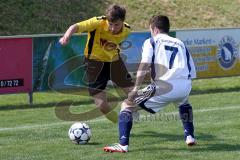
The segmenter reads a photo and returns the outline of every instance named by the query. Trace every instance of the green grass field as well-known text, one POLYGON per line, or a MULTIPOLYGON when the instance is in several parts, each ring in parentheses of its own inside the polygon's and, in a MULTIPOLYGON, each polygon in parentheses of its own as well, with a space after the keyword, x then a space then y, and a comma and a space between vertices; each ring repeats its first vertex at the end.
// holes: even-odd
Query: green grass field
MULTIPOLYGON (((240 95, 240 77, 225 78, 194 80, 193 85, 193 89, 190 99, 194 109, 195 127, 195 132, 198 145, 190 148, 186 146, 183 140, 183 132, 181 124, 178 117, 177 108, 171 105, 167 107, 159 114, 153 117, 143 112, 141 114, 141 122, 134 124, 131 136, 129 153, 124 154, 112 153, 104 153, 102 149, 105 145, 114 143, 118 141, 117 126, 108 121, 103 117, 86 122, 91 128, 93 135, 88 145, 76 145, 71 142, 68 137, 67 132, 73 121, 65 121, 58 118, 55 113, 56 104, 64 100, 75 102, 71 108, 71 112, 76 114, 95 108, 90 98, 56 93, 34 93, 34 105, 28 105, 27 94, 0 95, 0 160, 101 160, 126 159, 157 160, 161 159, 168 160, 240 160, 240 95)), ((170 17, 172 29, 195 28, 232 27, 240 27, 240 15, 239 8, 240 0, 184 0, 180 1, 172 0, 110 0, 103 1, 89 0, 81 0, 61 1, 47 0, 43 1, 29 0, 10 0, 6 1, 0 1, 0 7, 1 11, 0 20, 0 35, 15 35, 49 33, 64 33, 68 26, 78 21, 98 15, 102 15, 107 4, 115 2, 127 6, 127 21, 132 27, 134 31, 148 30, 148 20, 154 14, 165 14, 170 17)))
POLYGON ((106 8, 109 4, 116 3, 123 5, 127 8, 127 14, 126 21, 130 24, 134 31, 144 31, 148 30, 148 21, 151 16, 157 14, 163 14, 169 16, 171 23, 171 30, 189 28, 201 28, 240 27, 240 14, 239 10, 240 0, 162 0, 84 0, 59 0, 57 4, 55 0, 9 0, 0 0, 0 7, 1 12, 0 17, 0 36, 34 34, 64 33, 71 24, 90 18, 93 16, 99 16, 104 14, 106 8))
POLYGON ((60 120, 55 113, 55 104, 63 100, 71 100, 75 103, 71 108, 71 112, 76 114, 94 108, 94 106, 90 99, 72 95, 67 95, 55 93, 34 93, 34 105, 30 106, 27 103, 27 94, 5 95, 0 95, 0 160, 48 160, 56 159, 60 160, 93 159, 138 159, 147 160, 166 159, 174 160, 178 159, 207 160, 236 160, 240 159, 240 124, 240 100, 239 96, 240 84, 239 76, 230 78, 194 80, 193 85, 193 91, 190 100, 194 108, 195 130, 198 145, 190 148, 186 146, 183 140, 183 132, 181 124, 178 117, 178 109, 171 105, 167 107, 160 113, 152 117, 144 112, 141 112, 140 122, 134 124, 131 136, 129 152, 125 154, 113 153, 104 153, 102 149, 105 145, 114 143, 118 141, 117 125, 110 122, 103 117, 88 121, 93 135, 88 145, 76 145, 71 142, 67 135, 68 129, 73 122, 60 120))

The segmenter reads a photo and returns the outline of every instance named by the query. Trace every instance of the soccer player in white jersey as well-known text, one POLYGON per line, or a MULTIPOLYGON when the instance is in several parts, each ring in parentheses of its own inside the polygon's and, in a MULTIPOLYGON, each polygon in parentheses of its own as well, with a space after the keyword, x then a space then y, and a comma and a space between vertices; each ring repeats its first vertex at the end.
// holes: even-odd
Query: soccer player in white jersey
POLYGON ((104 151, 109 152, 128 152, 129 139, 132 126, 132 112, 140 107, 153 114, 160 111, 162 108, 170 103, 174 103, 179 108, 179 112, 182 123, 183 124, 185 141, 188 146, 195 145, 193 118, 192 107, 189 102, 188 99, 191 89, 192 78, 196 78, 196 73, 194 64, 192 58, 183 42, 181 40, 169 36, 170 23, 167 16, 158 15, 152 17, 149 22, 150 29, 152 37, 146 40, 143 45, 142 59, 137 72, 137 75, 134 89, 128 94, 128 99, 124 100, 121 106, 121 110, 119 116, 119 143, 109 146, 104 147, 104 151), (149 73, 151 70, 151 78, 152 83, 146 87, 142 89, 141 88, 145 75, 149 73))

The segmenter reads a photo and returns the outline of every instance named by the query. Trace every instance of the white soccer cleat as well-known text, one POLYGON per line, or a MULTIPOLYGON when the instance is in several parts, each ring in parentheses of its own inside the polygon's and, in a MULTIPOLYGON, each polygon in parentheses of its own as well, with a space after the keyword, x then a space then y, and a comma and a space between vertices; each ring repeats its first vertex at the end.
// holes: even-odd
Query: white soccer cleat
POLYGON ((186 141, 185 141, 188 146, 191 146, 196 145, 196 140, 190 135, 186 137, 186 141))
POLYGON ((117 152, 124 153, 128 152, 128 145, 122 146, 121 144, 117 143, 111 146, 107 146, 102 149, 106 152, 117 152))

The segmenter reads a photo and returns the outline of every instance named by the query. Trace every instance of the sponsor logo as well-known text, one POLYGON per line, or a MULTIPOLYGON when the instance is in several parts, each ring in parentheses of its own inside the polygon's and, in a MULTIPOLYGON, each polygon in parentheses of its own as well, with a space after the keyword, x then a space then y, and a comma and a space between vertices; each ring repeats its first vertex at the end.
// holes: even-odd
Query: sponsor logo
POLYGON ((235 64, 238 54, 238 48, 236 43, 234 39, 230 36, 224 36, 220 41, 218 45, 218 51, 217 56, 218 62, 220 66, 221 67, 226 70, 231 69, 235 64))
POLYGON ((117 44, 113 43, 113 42, 102 39, 100 39, 100 44, 104 49, 104 50, 108 51, 112 51, 117 49, 117 44))

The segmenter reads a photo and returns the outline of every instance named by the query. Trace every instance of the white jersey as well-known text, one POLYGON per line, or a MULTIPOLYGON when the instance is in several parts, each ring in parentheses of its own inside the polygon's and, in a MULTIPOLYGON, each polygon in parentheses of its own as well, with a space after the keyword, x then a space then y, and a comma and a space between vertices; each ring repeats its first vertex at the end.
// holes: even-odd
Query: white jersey
POLYGON ((152 75, 154 80, 161 80, 166 81, 178 79, 189 79, 196 78, 196 72, 193 60, 187 49, 182 41, 176 38, 171 37, 166 34, 157 34, 154 38, 150 38, 145 41, 143 45, 142 58, 141 63, 149 63, 153 64, 153 62, 155 67, 154 67, 152 75))

